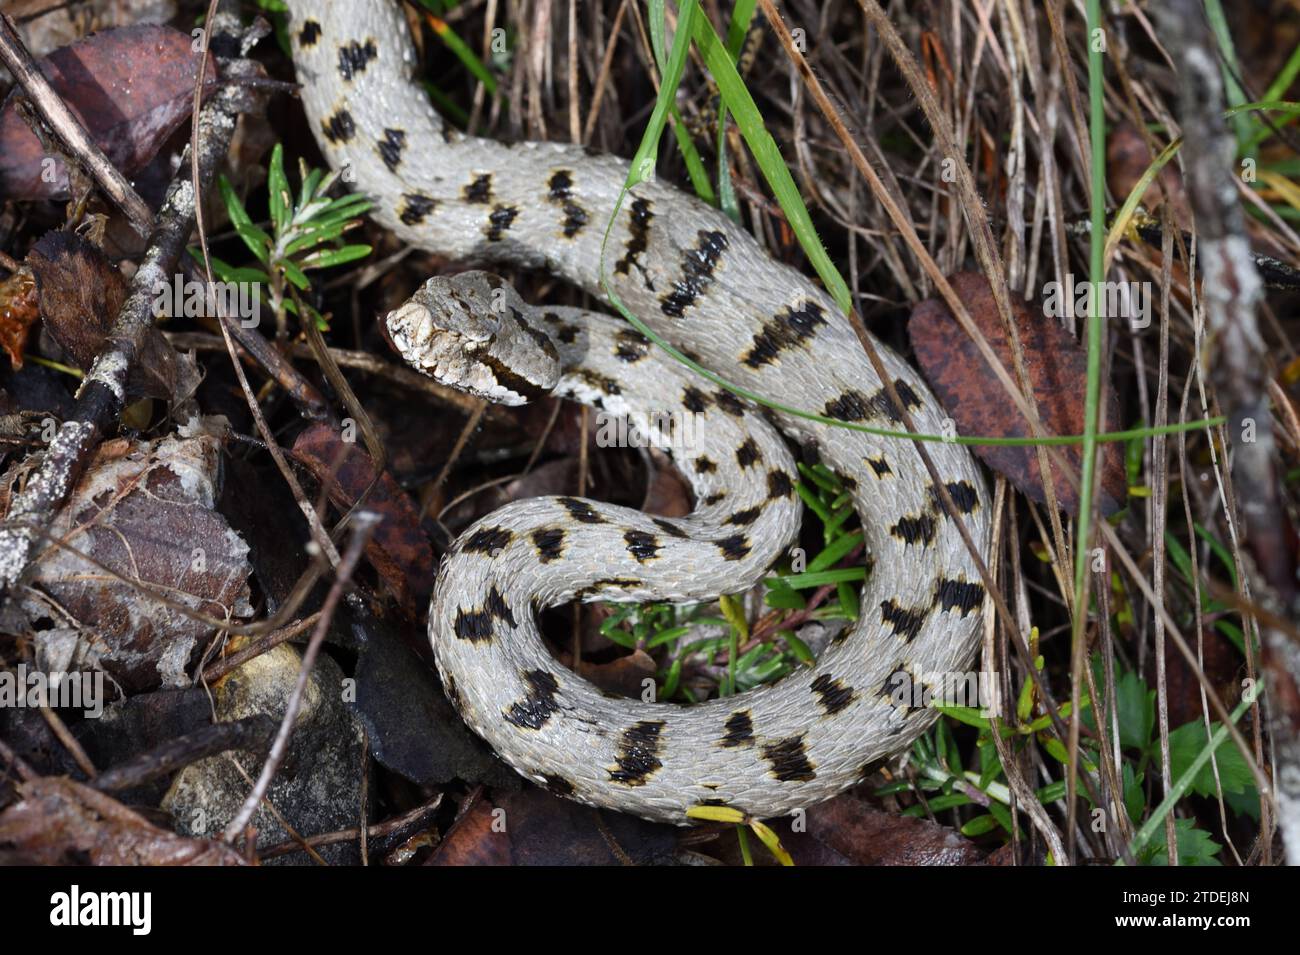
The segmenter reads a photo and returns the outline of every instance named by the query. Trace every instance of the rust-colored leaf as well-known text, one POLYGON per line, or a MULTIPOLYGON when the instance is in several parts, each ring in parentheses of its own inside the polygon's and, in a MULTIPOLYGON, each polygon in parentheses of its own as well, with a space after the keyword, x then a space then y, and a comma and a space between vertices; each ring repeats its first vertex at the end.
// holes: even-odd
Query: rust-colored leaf
MULTIPOLYGON (((1137 128, 1127 121, 1119 124, 1107 138, 1107 179, 1112 193, 1122 201, 1130 194, 1155 158, 1153 153, 1137 128)), ((1158 174, 1145 193, 1142 204, 1147 210, 1154 212, 1162 203, 1169 202, 1175 226, 1183 230, 1191 228, 1191 213, 1181 175, 1175 162, 1169 162, 1158 174)))
MULTIPOLYGON (((191 35, 158 25, 138 25, 102 31, 57 50, 38 62, 44 74, 113 165, 127 175, 142 169, 191 112, 193 90, 201 55, 195 51, 191 35)), ((68 174, 60 157, 50 157, 16 109, 12 94, 0 112, 0 197, 15 199, 58 198, 68 194, 68 174)), ((205 84, 209 90, 216 85, 215 67, 210 57, 205 84)))
POLYGON ((22 354, 30 327, 39 315, 37 290, 31 270, 23 268, 0 281, 0 346, 8 356, 14 369, 20 369, 23 364, 22 354))
POLYGON ((859 797, 847 793, 807 810, 806 831, 796 832, 784 824, 774 821, 776 831, 797 865, 832 865, 957 866, 983 864, 985 854, 971 841, 954 830, 927 820, 897 815, 878 810, 859 797))
MULTIPOLYGON (((84 371, 91 367, 115 321, 127 294, 127 281, 99 248, 77 234, 65 231, 52 231, 41 238, 29 253, 26 260, 34 275, 44 327, 67 354, 72 363, 84 371)), ((158 329, 151 329, 144 337, 141 349, 128 375, 128 395, 170 399, 174 391, 177 373, 175 353, 158 329)))
POLYGON ((157 827, 112 798, 89 787, 65 778, 51 777, 32 780, 17 787, 22 800, 0 813, 0 844, 10 844, 24 863, 40 865, 134 865, 168 866, 181 865, 244 865, 237 851, 217 840, 184 838, 157 827))
MULTIPOLYGON (((405 611, 412 616, 420 614, 431 593, 435 574, 432 549, 419 523, 419 515, 409 497, 388 473, 384 472, 363 503, 364 508, 378 513, 384 517, 366 545, 366 556, 405 611)), ((326 424, 316 422, 299 435, 294 445, 294 452, 319 481, 328 484, 331 501, 341 509, 349 509, 374 480, 375 470, 369 455, 355 443, 343 441, 339 433, 326 424)))
POLYGON ((678 836, 677 828, 618 813, 603 812, 554 796, 530 785, 521 792, 479 798, 458 820, 426 864, 438 866, 480 865, 648 865, 671 861, 678 836))
MULTIPOLYGON (((909 335, 919 363, 939 399, 956 424, 959 434, 1004 437, 1029 437, 1029 427, 971 340, 956 322, 944 301, 932 298, 917 305, 909 322, 909 335)), ((1042 423, 1047 434, 1067 435, 1083 433, 1086 380, 1086 353, 1057 320, 1029 307, 1017 296, 1012 295, 1012 311, 1042 423)), ((988 282, 981 273, 961 272, 948 280, 1008 372, 1014 375, 1013 357, 988 282)), ((1035 501, 1046 502, 1036 447, 975 445, 971 449, 994 470, 1035 501)), ((1105 515, 1115 512, 1128 496, 1121 444, 1108 441, 1098 453, 1099 507, 1105 515)), ((1078 493, 1055 466, 1053 484, 1058 503, 1066 512, 1078 512, 1078 493)), ((1115 431, 1120 426, 1117 400, 1112 388, 1103 411, 1102 428, 1115 431)), ((1083 458, 1080 445, 1056 448, 1077 472, 1083 458)))

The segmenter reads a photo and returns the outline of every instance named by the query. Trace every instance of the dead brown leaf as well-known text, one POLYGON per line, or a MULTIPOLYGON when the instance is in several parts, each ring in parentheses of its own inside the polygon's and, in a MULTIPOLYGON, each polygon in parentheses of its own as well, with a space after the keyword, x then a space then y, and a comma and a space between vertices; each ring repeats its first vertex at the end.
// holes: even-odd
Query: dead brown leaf
POLYGON ((480 798, 458 819, 427 864, 438 866, 483 865, 649 865, 672 860, 679 832, 675 827, 650 822, 619 813, 602 812, 549 794, 535 787, 526 787, 522 792, 480 798))
MULTIPOLYGON (((42 237, 28 254, 27 260, 35 279, 44 326, 76 366, 85 371, 91 367, 115 321, 127 294, 127 281, 99 248, 77 234, 65 231, 53 231, 42 237)), ((160 331, 153 327, 145 334, 139 355, 130 371, 127 385, 128 395, 171 399, 177 376, 175 353, 160 331)))
POLYGON ((53 539, 64 541, 127 579, 118 580, 65 548, 49 545, 38 559, 21 605, 35 630, 37 655, 47 672, 99 665, 130 691, 188 684, 187 669, 193 655, 212 634, 212 627, 160 602, 129 582, 137 578, 176 602, 214 617, 249 618, 248 547, 214 508, 220 490, 222 445, 218 438, 195 431, 150 442, 117 439, 104 444, 49 528, 53 539))
MULTIPOLYGON (((388 473, 384 472, 363 503, 364 508, 381 514, 383 518, 366 545, 366 555, 403 608, 410 616, 418 616, 432 592, 435 571, 431 546, 419 523, 419 514, 409 497, 388 473)), ((374 481, 375 471, 369 455, 354 443, 344 442, 333 427, 317 422, 304 430, 294 443, 294 452, 320 482, 328 482, 330 499, 337 507, 347 510, 374 481)))
MULTIPOLYGON (((1155 158, 1153 153, 1137 128, 1127 121, 1119 124, 1107 137, 1107 180, 1112 193, 1122 201, 1130 194, 1155 158)), ((1151 213, 1168 201, 1175 226, 1183 231, 1190 230, 1192 223, 1191 212, 1181 175, 1176 164, 1172 162, 1165 165, 1145 193, 1142 204, 1151 213)))
POLYGON ((983 864, 985 853, 972 842, 952 829, 927 820, 897 815, 879 810, 862 798, 847 793, 807 810, 806 832, 792 832, 783 825, 776 825, 778 834, 797 865, 963 866, 983 864))
MULTIPOLYGON (((971 340, 958 325, 944 301, 932 298, 915 306, 909 324, 909 335, 920 365, 940 401, 956 423, 960 434, 1005 437, 1029 437, 1029 425, 1012 403, 971 340)), ((1083 434, 1085 397, 1087 354, 1055 319, 1030 310, 1020 297, 1012 295, 1012 312, 1024 353, 1028 374, 1045 432, 1052 435, 1083 434)), ((987 279, 978 272, 960 272, 948 279, 1005 368, 1012 371, 1013 359, 987 279)), ((971 449, 991 467, 1036 502, 1046 501, 1035 447, 976 445, 971 449)), ((1099 507, 1105 515, 1118 510, 1128 496, 1121 444, 1109 442, 1102 445, 1098 455, 1099 507)), ((1078 492, 1054 467, 1054 489, 1059 506, 1072 514, 1078 511, 1078 492)), ((1112 387, 1103 408, 1103 429, 1119 429, 1118 403, 1112 387)), ((1057 448, 1077 472, 1083 458, 1080 445, 1057 448)))
MULTIPOLYGON (((164 26, 138 25, 102 31, 60 48, 38 62, 42 71, 115 168, 127 175, 140 171, 191 112, 192 94, 201 56, 190 35, 164 26)), ((17 111, 12 94, 0 112, 0 196, 15 199, 57 198, 68 195, 68 175, 61 158, 51 157, 17 111)), ((205 85, 209 91, 216 83, 216 67, 210 57, 205 85)))
POLYGON ((0 844, 10 844, 24 862, 36 865, 146 865, 155 866, 206 865, 239 866, 245 862, 234 849, 216 840, 184 838, 157 827, 109 796, 67 778, 48 777, 31 780, 17 787, 22 800, 0 813, 0 844))

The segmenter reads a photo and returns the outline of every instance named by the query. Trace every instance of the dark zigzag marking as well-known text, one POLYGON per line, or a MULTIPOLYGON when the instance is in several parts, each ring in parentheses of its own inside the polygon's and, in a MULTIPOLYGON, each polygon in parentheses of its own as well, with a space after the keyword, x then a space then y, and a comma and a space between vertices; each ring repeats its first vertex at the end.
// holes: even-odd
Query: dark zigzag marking
POLYGON ((513 704, 503 715, 506 721, 519 728, 537 730, 541 728, 559 708, 556 696, 559 684, 554 674, 544 670, 534 669, 523 674, 525 681, 530 688, 524 699, 513 704))
POLYGON ((608 770, 611 780, 632 787, 642 786, 662 765, 657 756, 660 743, 660 736, 665 723, 661 721, 641 721, 623 732, 620 751, 615 758, 618 769, 608 770))
POLYGON ((825 324, 824 311, 816 302, 805 302, 800 308, 792 306, 765 323, 760 331, 754 335, 751 348, 742 358, 742 362, 753 369, 776 361, 782 351, 801 345, 814 336, 818 327, 825 324))
POLYGON ((813 780, 816 776, 813 764, 808 759, 804 745, 804 737, 800 735, 777 740, 764 745, 761 750, 762 756, 771 763, 773 776, 783 782, 801 781, 805 782, 813 780))
POLYGON ((725 234, 719 231, 699 230, 697 234, 698 242, 696 248, 684 251, 681 265, 682 277, 673 284, 673 290, 661 299, 661 311, 669 317, 682 318, 685 313, 710 286, 720 257, 727 247, 728 240, 725 234))

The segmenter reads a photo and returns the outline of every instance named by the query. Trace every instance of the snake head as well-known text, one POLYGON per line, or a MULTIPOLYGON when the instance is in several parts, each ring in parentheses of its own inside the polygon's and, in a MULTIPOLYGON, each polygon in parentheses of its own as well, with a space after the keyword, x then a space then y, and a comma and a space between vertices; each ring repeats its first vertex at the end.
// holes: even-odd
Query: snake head
POLYGON ((485 271, 471 271, 452 276, 436 276, 428 280, 410 299, 387 316, 387 326, 394 344, 406 362, 443 384, 499 404, 517 405, 550 393, 560 379, 561 365, 555 346, 545 332, 532 321, 533 310, 503 278, 485 271))

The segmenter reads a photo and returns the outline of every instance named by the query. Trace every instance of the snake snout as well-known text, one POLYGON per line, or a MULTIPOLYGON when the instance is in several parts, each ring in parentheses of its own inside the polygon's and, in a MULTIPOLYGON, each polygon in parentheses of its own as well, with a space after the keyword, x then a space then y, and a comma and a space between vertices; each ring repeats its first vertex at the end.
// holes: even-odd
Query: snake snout
POLYGON ((552 392, 561 374, 559 354, 529 306, 504 279, 489 273, 473 271, 451 276, 436 276, 427 281, 408 301, 388 315, 387 324, 392 340, 403 358, 443 384, 502 404, 517 405, 552 392))

